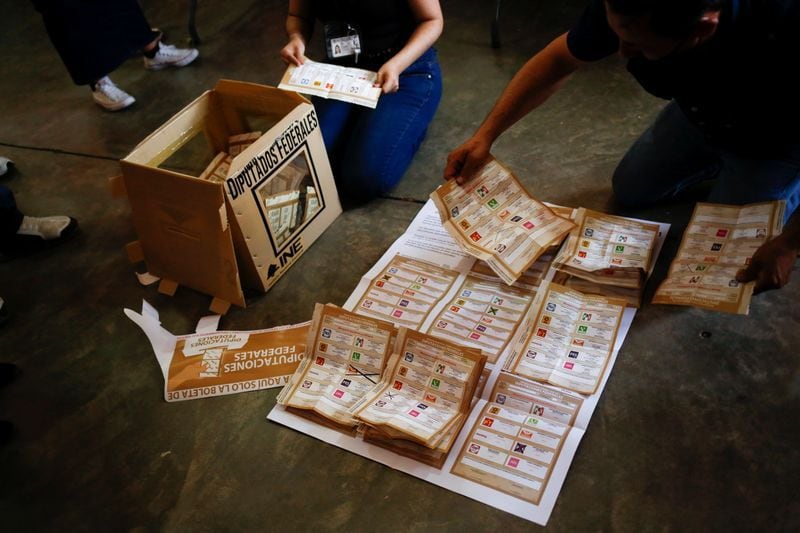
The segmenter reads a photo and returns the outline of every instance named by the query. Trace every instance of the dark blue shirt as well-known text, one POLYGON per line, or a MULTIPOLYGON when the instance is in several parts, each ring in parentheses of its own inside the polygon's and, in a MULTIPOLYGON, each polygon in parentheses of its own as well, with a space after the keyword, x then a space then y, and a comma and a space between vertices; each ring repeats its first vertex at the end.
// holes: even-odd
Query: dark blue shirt
MULTIPOLYGON (((793 80, 800 61, 800 0, 727 0, 723 4, 718 27, 710 39, 695 47, 658 60, 648 60, 642 57, 628 59, 627 68, 647 92, 661 98, 674 99, 692 122, 702 130, 711 143, 753 155, 779 154, 796 149, 800 143, 800 91, 793 80)), ((608 24, 603 0, 593 0, 577 23, 568 33, 567 41, 570 52, 582 61, 595 61, 618 52, 619 40, 608 24)))

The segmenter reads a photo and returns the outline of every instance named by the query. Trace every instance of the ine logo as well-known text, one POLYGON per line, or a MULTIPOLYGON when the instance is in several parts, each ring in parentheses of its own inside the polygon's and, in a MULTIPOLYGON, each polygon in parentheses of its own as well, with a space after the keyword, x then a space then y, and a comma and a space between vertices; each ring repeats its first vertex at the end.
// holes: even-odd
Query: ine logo
POLYGON ((269 265, 267 272, 267 277, 268 279, 273 277, 284 267, 292 263, 303 251, 303 243, 299 236, 296 240, 286 247, 282 253, 277 258, 279 263, 273 263, 269 265))

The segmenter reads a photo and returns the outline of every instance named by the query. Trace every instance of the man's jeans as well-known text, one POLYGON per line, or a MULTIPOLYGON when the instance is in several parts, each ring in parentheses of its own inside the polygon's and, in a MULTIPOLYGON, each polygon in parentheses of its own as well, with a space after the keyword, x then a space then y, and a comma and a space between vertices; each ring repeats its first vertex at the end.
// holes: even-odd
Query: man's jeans
POLYGON ((428 126, 434 115, 442 94, 441 74, 435 50, 431 48, 401 74, 399 80, 399 92, 381 95, 375 110, 339 101, 314 98, 314 103, 319 119, 324 142, 329 155, 340 194, 351 200, 362 201, 389 191, 399 182, 424 138, 428 126))
POLYGON ((714 203, 741 204, 780 199, 787 200, 786 219, 794 212, 800 202, 800 147, 784 157, 775 159, 762 159, 746 157, 709 145, 698 128, 691 124, 674 100, 664 108, 653 124, 632 146, 619 164, 613 176, 613 188, 615 197, 622 205, 635 206, 650 204, 673 196, 688 187, 705 180, 715 179, 708 201, 714 203))

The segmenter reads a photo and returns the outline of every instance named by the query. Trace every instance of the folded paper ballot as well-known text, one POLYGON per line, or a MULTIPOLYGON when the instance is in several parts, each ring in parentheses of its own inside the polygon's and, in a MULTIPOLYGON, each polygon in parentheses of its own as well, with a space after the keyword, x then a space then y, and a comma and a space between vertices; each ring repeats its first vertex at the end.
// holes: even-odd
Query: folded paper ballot
POLYGON ((326 305, 317 304, 307 336, 308 356, 297 369, 287 385, 277 397, 278 403, 302 412, 307 411, 345 429, 353 429, 358 423, 350 409, 368 393, 380 380, 390 354, 396 331, 392 324, 379 320, 356 315, 330 304, 326 305))
POLYGON ((441 466, 465 421, 487 360, 479 349, 467 347, 402 327, 398 330, 391 323, 355 314, 332 305, 317 304, 307 340, 309 356, 303 361, 277 398, 278 403, 301 415, 330 427, 353 433, 356 428, 378 444, 429 464, 441 466))
POLYGON ((554 283, 545 282, 540 287, 535 300, 529 311, 506 366, 509 372, 585 394, 590 394, 596 391, 613 349, 625 306, 624 300, 584 294, 554 283))
POLYGON ((444 226, 461 248, 471 255, 486 262, 507 284, 511 285, 551 246, 559 244, 564 237, 574 226, 573 222, 559 215, 548 206, 529 195, 516 177, 496 160, 492 160, 481 169, 476 177, 462 186, 453 179, 437 188, 430 196, 437 208, 444 226))
POLYGON ((753 255, 761 245, 781 233, 783 226, 785 202, 781 200, 737 206, 705 203, 697 204, 684 234, 677 254, 670 267, 668 276, 657 289, 652 303, 692 306, 737 314, 747 314, 755 282, 742 283, 736 282, 736 272, 750 264, 753 255))
POLYGON ((372 71, 329 64, 306 60, 304 64, 299 66, 290 65, 282 78, 278 88, 315 96, 343 101, 375 109, 382 89, 374 86, 377 79, 377 73, 372 71))
MULTIPOLYGON (((357 419, 377 431, 373 436, 383 433, 382 445, 392 449, 392 442, 386 437, 418 444, 423 452, 420 461, 441 465, 467 417, 486 359, 479 349, 466 347, 401 327, 393 348, 393 352, 381 380, 352 410, 357 419), (421 447, 439 452, 436 457, 421 447)), ((404 454, 414 457, 413 450, 408 442, 401 445, 404 454)))
POLYGON ((556 282, 583 292, 624 299, 630 307, 640 307, 646 281, 654 267, 660 227, 655 223, 606 214, 579 207, 574 216, 575 225, 553 263, 553 267, 558 271, 553 278, 556 282))

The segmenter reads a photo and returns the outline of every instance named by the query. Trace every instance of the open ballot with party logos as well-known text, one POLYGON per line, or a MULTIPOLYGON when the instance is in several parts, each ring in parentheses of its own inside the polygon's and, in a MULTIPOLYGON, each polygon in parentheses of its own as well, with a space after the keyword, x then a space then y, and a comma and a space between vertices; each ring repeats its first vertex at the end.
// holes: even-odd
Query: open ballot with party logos
POLYGON ((573 216, 576 226, 571 230, 567 239, 554 261, 553 265, 557 272, 553 278, 557 282, 585 293, 602 295, 624 299, 629 306, 640 307, 646 282, 655 265, 655 248, 658 242, 660 228, 658 224, 598 212, 580 207, 573 216))
POLYGON ((573 222, 559 215, 546 205, 532 197, 513 174, 496 160, 491 160, 467 184, 459 185, 455 180, 451 180, 437 188, 430 196, 439 211, 442 223, 458 244, 469 254, 484 261, 509 285, 518 279, 549 247, 559 244, 563 238, 574 226, 573 222))
POLYGON ((355 435, 356 430, 369 433, 369 439, 380 445, 430 464, 441 464, 465 420, 486 360, 478 349, 463 346, 404 328, 397 328, 390 323, 350 312, 331 305, 317 304, 308 334, 308 354, 277 398, 279 404, 300 415, 327 426, 355 435))
POLYGON ((389 362, 380 382, 353 407, 354 416, 364 425, 365 440, 437 467, 442 465, 465 422, 486 361, 486 356, 478 349, 468 347, 405 328, 400 328, 389 362))
POLYGON ((512 338, 530 305, 553 257, 552 253, 542 256, 510 287, 483 262, 475 261, 469 270, 463 273, 399 254, 393 257, 376 275, 361 283, 356 293, 358 300, 348 300, 346 306, 358 314, 388 321, 397 326, 425 332, 433 336, 480 349, 488 358, 489 363, 495 363, 512 338))
POLYGON ((278 86, 279 88, 319 97, 334 99, 375 109, 377 105, 382 89, 374 86, 377 80, 377 72, 355 68, 316 62, 307 59, 301 66, 289 65, 278 86))
POLYGON ((547 386, 514 374, 504 372, 499 374, 489 395, 480 408, 451 470, 452 474, 532 504, 539 504, 562 451, 567 452, 567 437, 581 428, 574 428, 585 401, 580 394, 547 386))
POLYGON ((671 264, 668 275, 658 288, 653 299, 653 303, 691 306, 738 314, 748 313, 755 282, 739 283, 736 279, 736 273, 749 265, 755 252, 762 244, 782 233, 786 203, 782 200, 737 206, 705 203, 698 203, 683 235, 681 243, 675 258, 671 264))
POLYGON ((380 380, 389 359, 397 333, 396 328, 390 323, 368 317, 360 316, 330 304, 316 304, 307 340, 308 354, 277 398, 277 402, 305 416, 312 416, 322 422, 346 431, 355 430, 358 422, 353 413, 353 408, 380 380))
POLYGON ((626 306, 623 300, 585 294, 551 282, 545 282, 540 288, 526 318, 506 365, 506 370, 512 373, 581 393, 590 394, 596 391, 614 346, 622 316, 626 306))
POLYGON ((342 211, 315 111, 308 101, 296 93, 251 83, 222 80, 172 117, 120 161, 123 176, 111 179, 114 194, 127 195, 138 240, 126 246, 131 261, 144 261, 149 275, 161 280, 158 291, 171 295, 180 284, 213 296, 211 309, 224 314, 231 304, 245 307, 243 288, 266 292, 286 272, 342 211))

